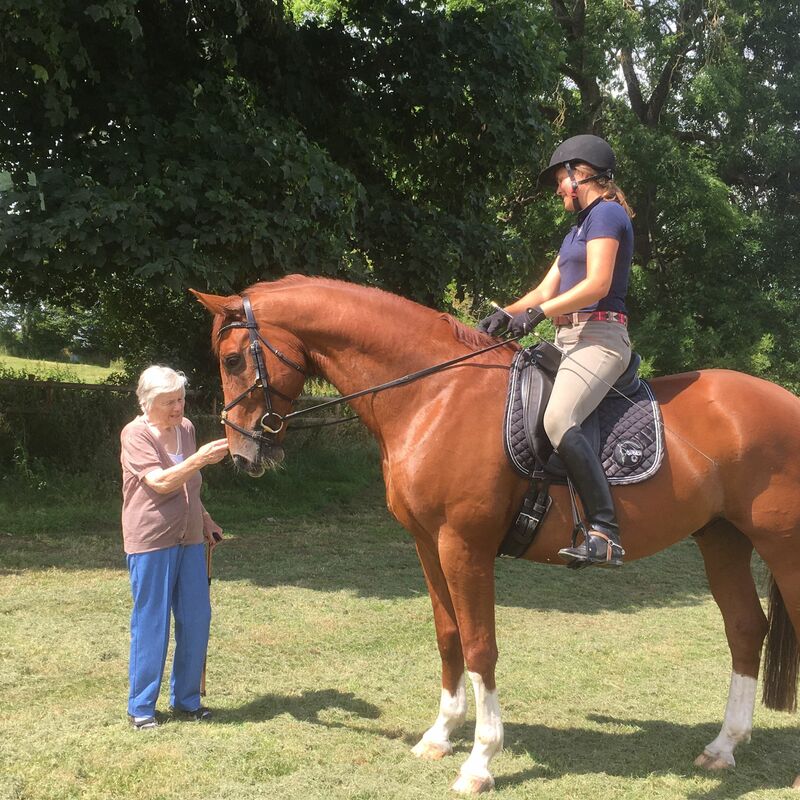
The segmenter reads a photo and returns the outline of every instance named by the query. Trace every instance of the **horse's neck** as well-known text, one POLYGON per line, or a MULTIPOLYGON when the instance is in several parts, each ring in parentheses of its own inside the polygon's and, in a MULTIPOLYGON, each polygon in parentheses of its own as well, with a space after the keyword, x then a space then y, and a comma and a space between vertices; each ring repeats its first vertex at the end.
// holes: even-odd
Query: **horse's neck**
POLYGON ((302 341, 320 375, 335 386, 343 394, 348 394, 401 376, 461 353, 447 323, 441 320, 436 312, 392 295, 344 283, 340 285, 333 283, 298 289, 293 292, 288 289, 268 295, 265 303, 269 304, 265 317, 278 324, 274 314, 279 309, 287 327, 302 341))

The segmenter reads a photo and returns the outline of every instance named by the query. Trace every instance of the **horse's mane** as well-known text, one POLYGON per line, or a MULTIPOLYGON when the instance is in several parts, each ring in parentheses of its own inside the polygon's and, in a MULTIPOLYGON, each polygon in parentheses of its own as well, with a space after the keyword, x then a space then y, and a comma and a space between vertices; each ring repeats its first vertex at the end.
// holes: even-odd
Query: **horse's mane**
POLYGON ((255 292, 264 292, 268 293, 285 289, 285 288, 304 285, 335 288, 341 290, 356 293, 366 293, 375 298, 379 298, 386 303, 404 306, 408 309, 415 308, 422 310, 431 311, 420 304, 398 295, 374 286, 367 286, 333 278, 317 276, 307 276, 299 274, 292 274, 273 281, 255 283, 248 288, 241 294, 249 294, 255 292))
MULTIPOLYGON (((436 311, 399 295, 373 286, 366 286, 332 278, 292 274, 273 281, 264 281, 253 284, 243 291, 241 295, 249 295, 259 293, 270 293, 293 287, 299 287, 303 285, 328 287, 365 294, 378 300, 383 304, 396 307, 388 311, 395 315, 402 314, 404 310, 410 313, 432 315, 448 324, 453 339, 472 350, 477 350, 496 342, 496 340, 460 322, 449 314, 436 311)), ((212 332, 216 349, 217 332, 225 322, 240 315, 234 313, 230 316, 215 317, 212 332)))
MULTIPOLYGON (((438 317, 448 323, 451 329, 453 337, 459 342, 471 349, 476 350, 490 345, 496 343, 496 339, 489 336, 468 326, 446 313, 440 313, 438 317)), ((516 343, 508 342, 517 350, 516 343)))

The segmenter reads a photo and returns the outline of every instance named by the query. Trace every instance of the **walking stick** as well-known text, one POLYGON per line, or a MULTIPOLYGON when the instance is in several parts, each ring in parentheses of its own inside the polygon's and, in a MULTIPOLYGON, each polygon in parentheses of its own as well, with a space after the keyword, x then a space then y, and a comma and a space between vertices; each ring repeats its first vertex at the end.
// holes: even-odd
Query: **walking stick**
MULTIPOLYGON (((212 561, 213 549, 211 545, 207 543, 206 546, 206 563, 209 591, 209 596, 212 577, 212 561)), ((200 695, 204 697, 206 694, 206 679, 207 651, 206 653, 201 676, 200 687, 200 695)), ((216 538, 216 534, 212 534, 216 538)))

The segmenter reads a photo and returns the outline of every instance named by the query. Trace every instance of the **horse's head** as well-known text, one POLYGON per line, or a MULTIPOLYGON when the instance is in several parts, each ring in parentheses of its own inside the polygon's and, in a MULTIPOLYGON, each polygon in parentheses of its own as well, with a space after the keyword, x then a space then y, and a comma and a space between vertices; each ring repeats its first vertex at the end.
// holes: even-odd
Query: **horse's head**
POLYGON ((260 477, 266 469, 276 467, 284 459, 284 451, 281 443, 286 431, 284 418, 302 389, 307 372, 308 358, 302 343, 288 331, 265 321, 258 306, 253 306, 247 296, 234 295, 227 297, 204 294, 191 290, 200 302, 215 316, 212 331, 212 347, 218 356, 225 404, 221 419, 227 427, 227 437, 235 465, 253 477, 260 477))

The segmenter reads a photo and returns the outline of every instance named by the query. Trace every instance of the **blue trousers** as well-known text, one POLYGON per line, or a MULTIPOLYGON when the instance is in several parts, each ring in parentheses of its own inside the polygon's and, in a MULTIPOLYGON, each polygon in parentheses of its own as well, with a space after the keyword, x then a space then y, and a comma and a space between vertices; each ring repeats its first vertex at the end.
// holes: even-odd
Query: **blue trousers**
POLYGON ((175 617, 175 649, 170 688, 170 706, 191 712, 200 706, 200 681, 208 643, 211 615, 204 543, 185 546, 176 546, 145 553, 127 555, 133 600, 130 655, 128 713, 137 717, 154 716, 164 670, 170 634, 170 615, 175 617))

